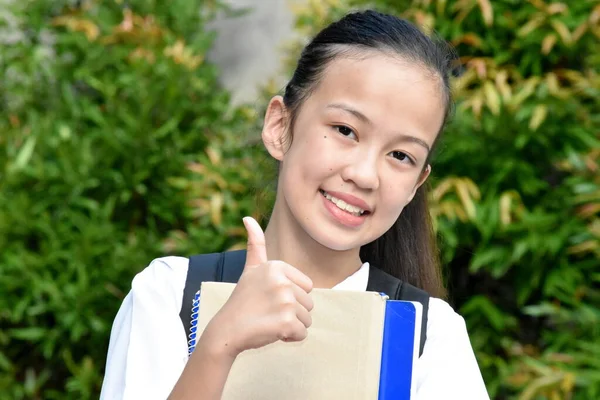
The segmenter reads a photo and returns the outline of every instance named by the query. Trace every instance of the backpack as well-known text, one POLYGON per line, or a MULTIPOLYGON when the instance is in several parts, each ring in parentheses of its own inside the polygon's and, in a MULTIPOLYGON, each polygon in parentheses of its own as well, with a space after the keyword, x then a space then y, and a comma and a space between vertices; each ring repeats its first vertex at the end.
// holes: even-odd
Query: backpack
MULTIPOLYGON (((196 295, 202 282, 218 282, 237 283, 244 269, 246 257, 246 250, 239 250, 219 253, 196 255, 189 258, 189 263, 180 315, 186 334, 190 333, 192 321, 192 309, 196 295)), ((422 353, 426 339, 428 309, 430 297, 428 293, 396 278, 375 267, 370 266, 367 290, 387 294, 391 300, 418 301, 423 305, 421 335, 419 357, 422 353)))

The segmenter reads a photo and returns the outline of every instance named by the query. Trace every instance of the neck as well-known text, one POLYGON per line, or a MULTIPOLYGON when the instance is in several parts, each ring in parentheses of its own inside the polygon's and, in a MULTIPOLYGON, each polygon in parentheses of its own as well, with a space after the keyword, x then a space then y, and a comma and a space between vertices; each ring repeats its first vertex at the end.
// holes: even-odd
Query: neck
POLYGON ((291 214, 287 206, 280 201, 278 196, 271 218, 265 231, 265 236, 267 247, 268 260, 281 260, 300 270, 312 280, 314 288, 331 288, 357 271, 362 264, 358 248, 345 251, 335 251, 320 244, 307 234, 291 214))

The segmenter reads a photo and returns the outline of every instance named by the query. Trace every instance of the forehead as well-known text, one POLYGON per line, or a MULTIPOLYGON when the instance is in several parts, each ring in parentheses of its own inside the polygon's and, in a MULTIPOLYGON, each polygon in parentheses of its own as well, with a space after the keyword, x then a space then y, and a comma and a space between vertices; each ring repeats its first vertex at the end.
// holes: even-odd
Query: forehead
POLYGON ((421 136, 431 144, 435 139, 445 116, 444 94, 441 78, 427 68, 415 63, 381 53, 374 53, 363 57, 355 57, 339 56, 330 62, 314 92, 307 102, 312 102, 315 111, 325 109, 329 103, 348 103, 363 113, 380 129, 390 129, 421 136))

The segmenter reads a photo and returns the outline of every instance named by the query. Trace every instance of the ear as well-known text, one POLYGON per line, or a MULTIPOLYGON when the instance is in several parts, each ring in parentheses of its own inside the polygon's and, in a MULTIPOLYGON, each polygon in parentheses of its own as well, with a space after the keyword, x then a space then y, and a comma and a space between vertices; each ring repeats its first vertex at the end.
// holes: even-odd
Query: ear
POLYGON ((427 166, 422 172, 412 192, 407 201, 407 204, 411 202, 414 197, 416 193, 416 192, 423 184, 427 179, 429 176, 431 172, 431 166, 429 163, 427 166))
POLYGON ((282 161, 286 151, 287 117, 286 108, 282 96, 276 95, 270 101, 265 115, 262 133, 262 140, 268 152, 277 160, 282 161))

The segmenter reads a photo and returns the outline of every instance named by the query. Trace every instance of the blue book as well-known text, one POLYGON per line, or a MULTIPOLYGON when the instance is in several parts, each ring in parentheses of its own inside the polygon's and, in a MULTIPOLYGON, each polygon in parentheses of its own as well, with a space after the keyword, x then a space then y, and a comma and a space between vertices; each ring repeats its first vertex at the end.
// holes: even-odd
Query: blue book
POLYGON ((422 305, 417 302, 387 300, 385 310, 380 376, 379 400, 410 400, 415 392, 415 384, 414 367, 419 354, 421 327, 422 305))

